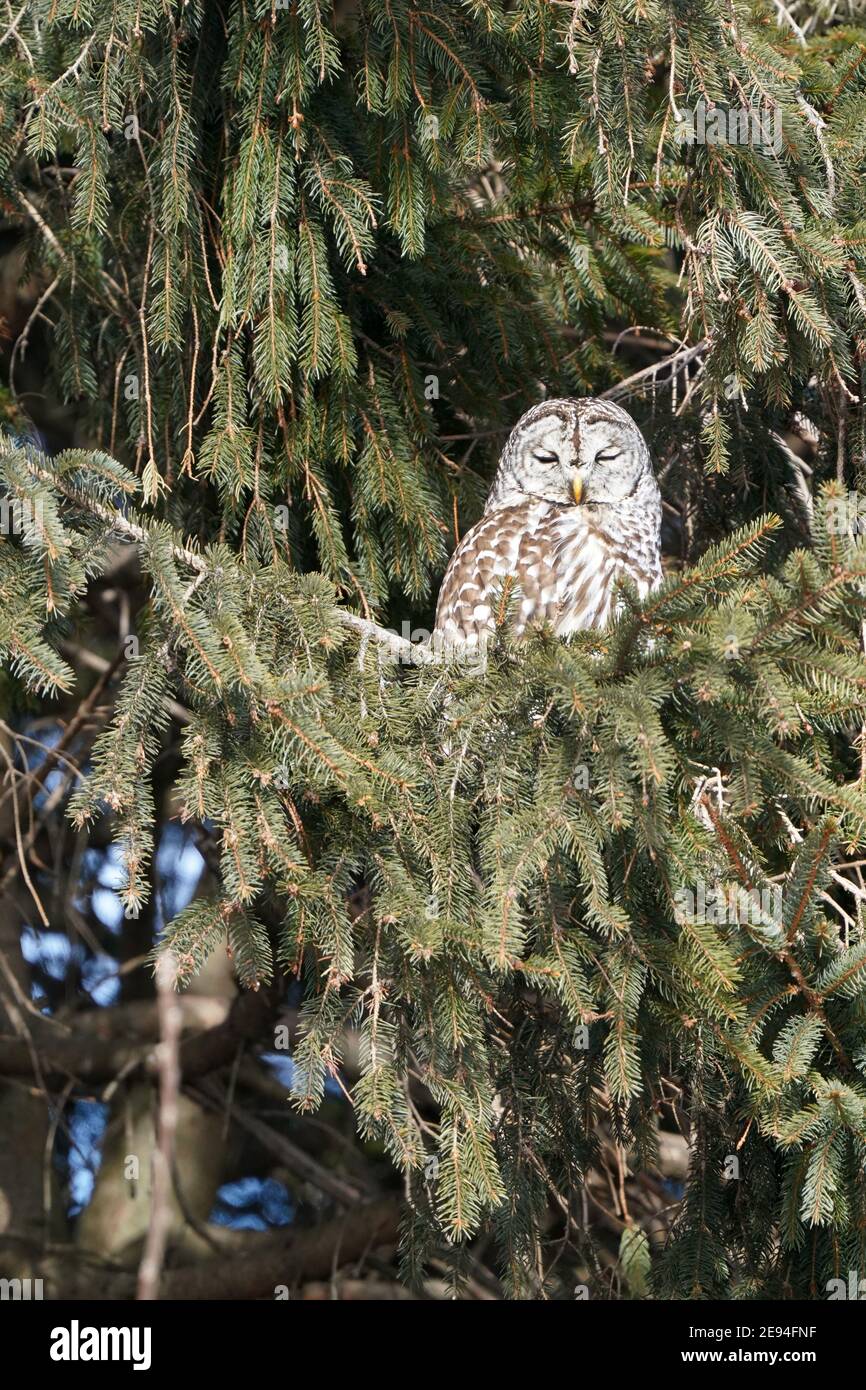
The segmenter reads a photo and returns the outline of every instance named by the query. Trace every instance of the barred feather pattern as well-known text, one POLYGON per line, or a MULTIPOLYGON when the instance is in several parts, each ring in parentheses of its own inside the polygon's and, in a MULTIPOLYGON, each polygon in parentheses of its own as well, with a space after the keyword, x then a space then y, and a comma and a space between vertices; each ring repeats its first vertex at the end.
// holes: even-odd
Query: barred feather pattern
POLYGON ((548 624, 560 637, 580 629, 604 627, 610 618, 616 582, 624 577, 633 580, 641 597, 657 586, 662 576, 660 557, 661 504, 645 441, 631 418, 619 407, 605 401, 553 401, 534 408, 516 426, 504 450, 484 515, 456 547, 444 579, 437 606, 436 634, 446 644, 476 643, 495 626, 497 597, 512 580, 515 593, 514 628, 519 636, 532 624, 548 624), (574 480, 580 482, 580 503, 575 501, 574 480))

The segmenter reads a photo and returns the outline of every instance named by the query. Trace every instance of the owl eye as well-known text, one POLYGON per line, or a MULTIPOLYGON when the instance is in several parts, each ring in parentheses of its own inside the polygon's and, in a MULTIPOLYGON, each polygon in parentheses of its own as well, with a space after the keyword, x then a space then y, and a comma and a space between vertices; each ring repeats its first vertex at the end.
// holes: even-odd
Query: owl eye
POLYGON ((559 462, 559 458, 557 454, 552 452, 541 450, 535 450, 534 457, 537 462, 550 464, 559 462))
POLYGON ((595 456, 595 462, 609 462, 613 461, 619 457, 622 451, 615 448, 610 448, 598 452, 595 456))

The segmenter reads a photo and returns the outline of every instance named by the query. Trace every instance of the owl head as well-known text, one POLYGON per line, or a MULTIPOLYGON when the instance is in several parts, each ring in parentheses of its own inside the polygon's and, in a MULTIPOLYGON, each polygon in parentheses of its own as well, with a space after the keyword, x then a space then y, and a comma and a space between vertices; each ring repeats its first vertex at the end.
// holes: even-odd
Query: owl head
POLYGON ((542 402, 525 413, 514 427, 505 446, 487 503, 487 510, 533 499, 563 506, 627 506, 632 499, 641 504, 659 495, 645 439, 631 417, 618 405, 598 398, 577 399, 559 399, 542 402))

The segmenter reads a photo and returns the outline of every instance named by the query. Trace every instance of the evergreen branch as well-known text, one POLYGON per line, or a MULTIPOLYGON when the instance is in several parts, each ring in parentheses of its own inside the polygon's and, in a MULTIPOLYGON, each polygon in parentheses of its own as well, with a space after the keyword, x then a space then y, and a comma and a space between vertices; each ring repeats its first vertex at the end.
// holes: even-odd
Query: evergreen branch
MULTIPOLYGON (((34 466, 33 471, 39 479, 54 488, 78 508, 99 518, 109 529, 140 545, 148 545, 152 534, 143 526, 132 521, 122 513, 99 502, 67 484, 49 469, 34 466)), ((405 659, 411 664, 425 665, 436 661, 436 655, 428 645, 412 642, 370 620, 338 607, 334 612, 337 621, 367 640, 371 640, 388 649, 393 656, 405 659)), ((212 572, 205 560, 195 549, 172 540, 170 548, 174 558, 204 579, 212 572)))
MULTIPOLYGON (((851 1072, 852 1064, 828 1020, 824 1011, 820 995, 810 985, 788 945, 778 950, 778 954, 787 966, 808 1008, 820 1021, 844 1070, 851 1072)), ((755 887, 750 874, 739 852, 726 832, 722 821, 710 799, 704 794, 702 802, 731 865, 742 883, 750 891, 754 891, 755 887)))

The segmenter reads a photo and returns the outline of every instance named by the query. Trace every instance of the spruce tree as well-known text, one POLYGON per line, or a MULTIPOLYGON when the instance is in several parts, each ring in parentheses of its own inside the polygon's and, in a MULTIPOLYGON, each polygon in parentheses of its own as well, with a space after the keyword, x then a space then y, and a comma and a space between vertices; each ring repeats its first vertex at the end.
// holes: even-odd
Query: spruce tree
MULTIPOLYGON (((412 1283, 438 1258, 462 1289, 479 1232, 496 1237, 491 1265, 509 1297, 573 1297, 575 1284, 606 1296, 824 1298, 830 1281, 866 1269, 866 949, 861 868, 866 837, 864 445, 864 42, 856 10, 691 0, 668 3, 406 0, 31 0, 1 38, 0 169, 7 220, 26 251, 27 298, 8 359, 8 426, 0 446, 3 687, 22 796, 37 797, 20 757, 34 719, 61 719, 75 768, 49 814, 68 815, 67 835, 109 837, 118 848, 128 926, 154 919, 154 846, 169 814, 194 829, 216 884, 158 933, 183 985, 224 945, 243 989, 277 999, 300 988, 293 1102, 313 1114, 344 1070, 348 1034, 360 1040, 353 1118, 368 1155, 381 1149, 404 1181, 403 1278, 412 1283), (623 585, 619 617, 603 632, 510 638, 507 595, 484 670, 442 660, 425 639, 446 557, 478 515, 502 442, 521 411, 545 395, 607 395, 628 406, 648 437, 665 498, 666 582, 644 601, 623 585), (616 1197, 614 1265, 599 1262, 600 1225, 581 1198, 612 1152, 624 1175, 654 1168, 663 1134, 678 1126, 688 1139, 688 1175, 662 1228, 641 1224, 616 1197), (125 592, 132 633, 106 624, 102 592, 125 592)), ((15 794, 12 865, 32 919, 54 880, 15 794)))

